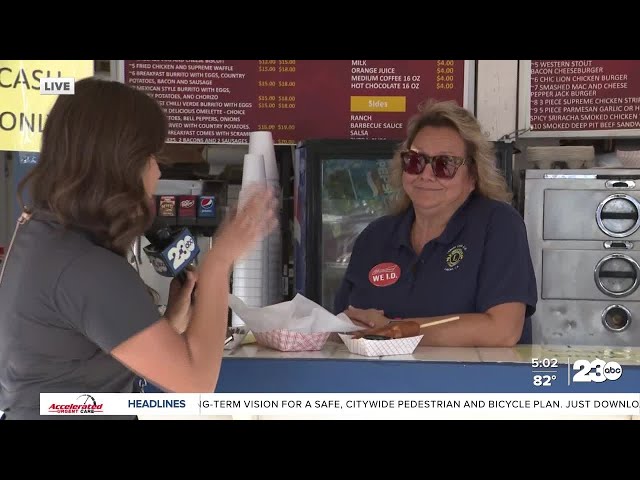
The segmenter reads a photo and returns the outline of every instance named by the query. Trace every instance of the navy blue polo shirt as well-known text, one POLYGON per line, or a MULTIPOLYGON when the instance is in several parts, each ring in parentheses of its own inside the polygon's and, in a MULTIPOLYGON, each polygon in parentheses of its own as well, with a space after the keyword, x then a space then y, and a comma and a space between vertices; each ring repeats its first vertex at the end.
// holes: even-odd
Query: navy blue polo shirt
MULTIPOLYGON (((410 207, 404 214, 385 216, 375 220, 360 234, 355 243, 349 265, 335 299, 334 313, 342 312, 350 305, 362 309, 373 308, 383 310, 388 318, 414 318, 466 313, 485 313, 489 308, 503 303, 518 302, 526 304, 526 318, 534 314, 537 301, 537 287, 523 218, 511 205, 473 193, 452 217, 441 235, 427 243, 420 254, 416 254, 411 244, 410 233, 416 212, 410 207)), ((520 343, 530 343, 530 325, 528 321, 520 343)))

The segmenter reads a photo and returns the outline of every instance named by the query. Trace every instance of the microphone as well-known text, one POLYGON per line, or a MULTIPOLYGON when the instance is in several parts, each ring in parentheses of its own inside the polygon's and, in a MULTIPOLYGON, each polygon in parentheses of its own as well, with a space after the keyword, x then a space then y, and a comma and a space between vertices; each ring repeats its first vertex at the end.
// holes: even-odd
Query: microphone
POLYGON ((172 231, 169 227, 164 227, 157 230, 145 233, 145 237, 149 240, 150 244, 143 249, 158 274, 167 277, 177 277, 183 284, 186 279, 186 268, 196 259, 200 252, 197 242, 188 228, 184 228, 177 232, 172 231))

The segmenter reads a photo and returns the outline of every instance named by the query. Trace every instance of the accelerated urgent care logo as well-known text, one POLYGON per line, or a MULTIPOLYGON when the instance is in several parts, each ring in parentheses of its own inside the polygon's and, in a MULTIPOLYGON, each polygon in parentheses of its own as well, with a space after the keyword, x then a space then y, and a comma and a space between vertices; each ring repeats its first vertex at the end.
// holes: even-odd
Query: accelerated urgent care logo
POLYGON ((0 151, 17 151, 40 152, 42 132, 49 112, 59 94, 68 93, 71 87, 80 79, 93 76, 94 72, 94 60, 0 60, 0 151), (47 94, 40 94, 44 87, 47 94), (44 86, 41 85, 43 79, 47 79, 44 86))
POLYGON ((98 404, 95 398, 92 395, 84 394, 77 397, 77 399, 72 403, 61 404, 53 403, 49 406, 49 413, 68 414, 91 414, 103 412, 103 403, 98 404))

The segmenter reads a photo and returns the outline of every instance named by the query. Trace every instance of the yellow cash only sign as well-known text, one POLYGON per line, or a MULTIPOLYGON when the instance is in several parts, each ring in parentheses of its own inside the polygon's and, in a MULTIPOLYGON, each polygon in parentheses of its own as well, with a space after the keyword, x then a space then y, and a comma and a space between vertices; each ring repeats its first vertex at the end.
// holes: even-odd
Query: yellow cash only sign
POLYGON ((76 82, 83 78, 94 76, 94 60, 0 60, 0 151, 14 151, 39 152, 41 144, 42 133, 48 114, 58 95, 40 95, 40 79, 50 77, 74 78, 76 82))

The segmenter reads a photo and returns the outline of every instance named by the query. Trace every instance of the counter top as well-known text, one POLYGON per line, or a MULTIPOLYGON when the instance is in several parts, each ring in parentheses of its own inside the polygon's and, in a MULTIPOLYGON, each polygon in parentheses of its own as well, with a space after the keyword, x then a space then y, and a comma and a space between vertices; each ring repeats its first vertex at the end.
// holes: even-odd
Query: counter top
MULTIPOLYGON (((452 348, 418 347, 413 354, 378 357, 367 357, 350 353, 344 343, 329 341, 321 351, 283 352, 252 343, 245 344, 225 352, 216 389, 219 393, 306 393, 375 392, 454 393, 458 392, 511 393, 637 393, 640 382, 640 347, 589 347, 522 345, 511 348, 452 348), (625 370, 618 380, 602 382, 595 381, 577 382, 575 378, 577 372, 574 362, 579 359, 591 361, 598 358, 606 362, 615 361, 625 370), (535 369, 531 360, 535 358, 548 360, 535 369)), ((151 385, 147 391, 159 391, 151 385)))
POLYGON ((579 359, 592 360, 599 358, 605 361, 614 361, 624 366, 640 366, 640 347, 603 347, 591 346, 587 347, 563 346, 520 345, 512 348, 436 347, 417 347, 413 354, 378 357, 369 357, 352 354, 342 342, 329 341, 321 351, 283 352, 253 343, 246 344, 225 352, 225 358, 234 359, 335 360, 376 361, 460 363, 510 363, 532 365, 532 358, 543 359, 557 359, 559 365, 579 359))

